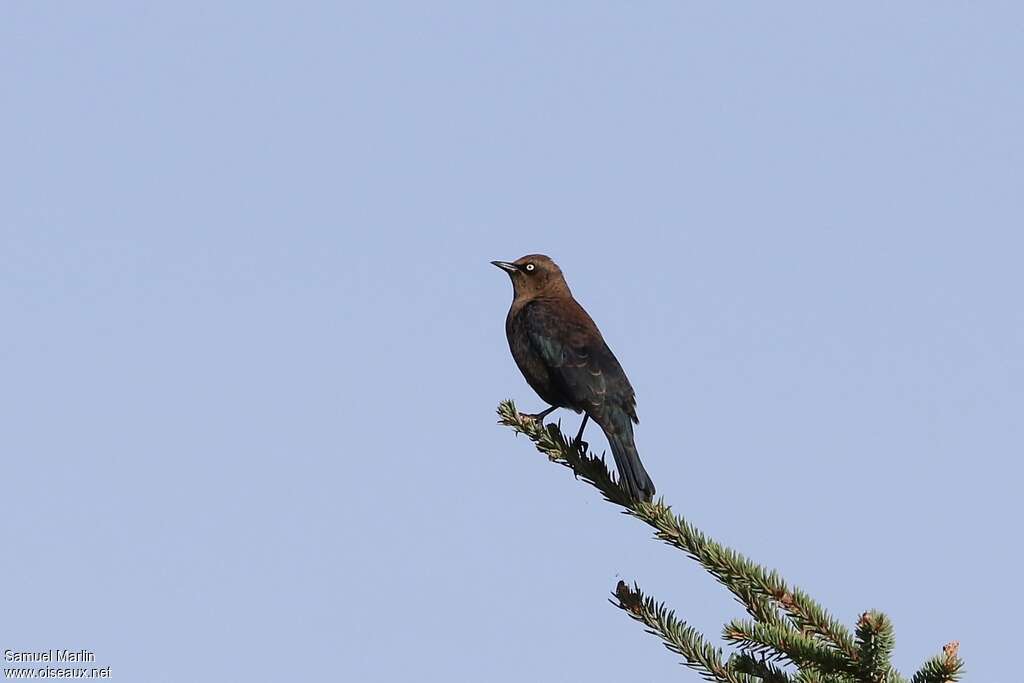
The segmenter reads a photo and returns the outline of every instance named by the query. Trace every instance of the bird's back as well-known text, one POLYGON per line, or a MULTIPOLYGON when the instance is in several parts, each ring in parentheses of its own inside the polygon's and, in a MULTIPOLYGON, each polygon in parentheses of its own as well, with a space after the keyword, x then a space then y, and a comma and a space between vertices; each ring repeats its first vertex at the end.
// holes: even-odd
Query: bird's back
POLYGON ((595 323, 579 303, 571 296, 547 297, 541 296, 513 305, 506 322, 506 328, 512 353, 531 386, 551 404, 586 412, 600 423, 612 418, 624 417, 636 422, 634 391, 621 365, 608 347, 595 323))

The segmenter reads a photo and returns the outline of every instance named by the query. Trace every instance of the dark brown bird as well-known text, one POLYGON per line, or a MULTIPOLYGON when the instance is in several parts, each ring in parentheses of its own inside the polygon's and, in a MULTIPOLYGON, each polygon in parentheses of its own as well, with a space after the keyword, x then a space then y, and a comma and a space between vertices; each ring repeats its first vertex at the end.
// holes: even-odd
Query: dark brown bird
POLYGON ((581 440, 587 420, 591 418, 600 425, 608 440, 619 474, 620 484, 632 499, 651 500, 656 489, 640 460, 634 443, 633 424, 638 422, 633 389, 621 366, 607 345, 593 320, 573 297, 559 267, 546 255, 527 255, 513 262, 492 261, 494 265, 506 271, 512 279, 514 298, 506 320, 506 332, 512 355, 528 383, 550 407, 533 417, 540 421, 555 409, 561 407, 585 413, 576 442, 581 440))

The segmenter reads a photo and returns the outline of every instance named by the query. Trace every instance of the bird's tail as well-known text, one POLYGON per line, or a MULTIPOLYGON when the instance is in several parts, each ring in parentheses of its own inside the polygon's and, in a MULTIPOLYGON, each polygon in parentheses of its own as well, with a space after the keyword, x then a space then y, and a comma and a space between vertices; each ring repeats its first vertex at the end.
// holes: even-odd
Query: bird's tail
POLYGON ((619 475, 620 484, 632 498, 636 500, 651 501, 656 491, 653 482, 643 466, 635 446, 632 430, 632 425, 627 423, 626 429, 617 430, 606 429, 605 433, 614 457, 619 475))

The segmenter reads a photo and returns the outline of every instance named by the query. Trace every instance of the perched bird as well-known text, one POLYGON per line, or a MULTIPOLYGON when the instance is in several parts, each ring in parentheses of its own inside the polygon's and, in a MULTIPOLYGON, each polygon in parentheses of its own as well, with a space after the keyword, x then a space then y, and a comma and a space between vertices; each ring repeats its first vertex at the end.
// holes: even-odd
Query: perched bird
POLYGON ((620 364, 607 345, 593 320, 574 298, 559 267, 546 255, 527 255, 513 262, 495 261, 491 263, 507 272, 513 284, 514 298, 506 320, 506 332, 512 355, 528 383, 550 407, 534 416, 539 422, 559 406, 585 415, 575 442, 580 443, 588 419, 592 418, 605 431, 619 474, 620 484, 632 499, 650 500, 655 492, 654 484, 642 465, 634 443, 633 426, 638 420, 635 409, 634 391, 620 364))

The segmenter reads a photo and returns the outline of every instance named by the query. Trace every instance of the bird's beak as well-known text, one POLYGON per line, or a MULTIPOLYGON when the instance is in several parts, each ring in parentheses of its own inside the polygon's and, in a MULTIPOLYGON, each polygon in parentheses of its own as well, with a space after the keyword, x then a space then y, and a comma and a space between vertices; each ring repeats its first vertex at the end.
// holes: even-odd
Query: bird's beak
POLYGON ((514 273, 518 272, 518 267, 514 264, 509 262, 499 261, 492 261, 491 264, 510 273, 514 273))

